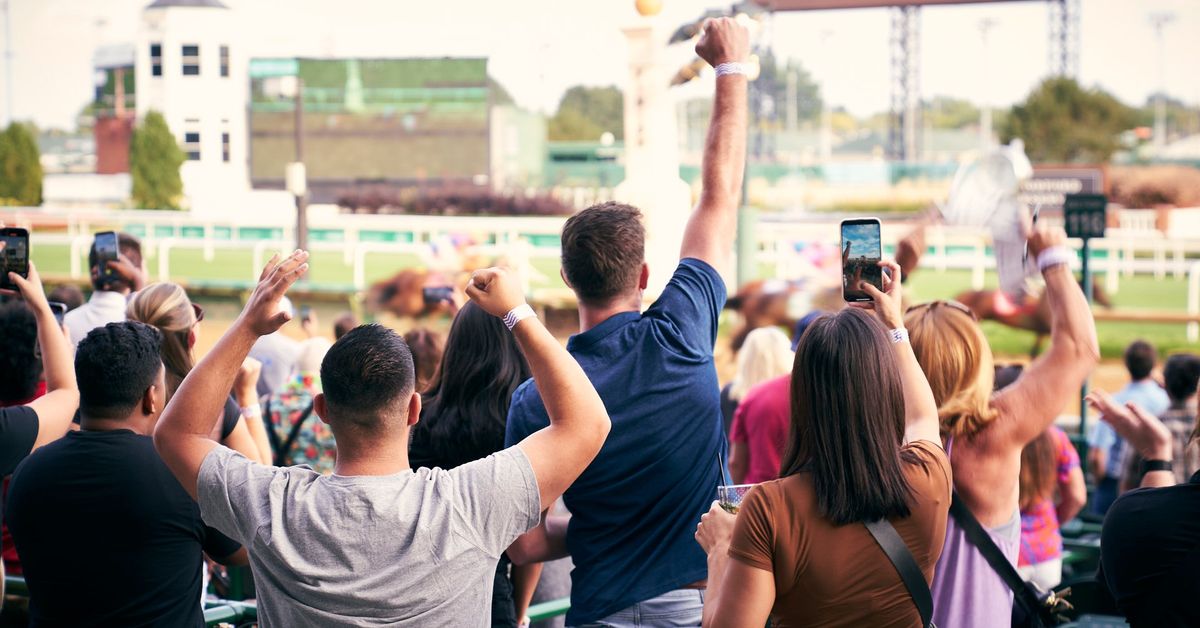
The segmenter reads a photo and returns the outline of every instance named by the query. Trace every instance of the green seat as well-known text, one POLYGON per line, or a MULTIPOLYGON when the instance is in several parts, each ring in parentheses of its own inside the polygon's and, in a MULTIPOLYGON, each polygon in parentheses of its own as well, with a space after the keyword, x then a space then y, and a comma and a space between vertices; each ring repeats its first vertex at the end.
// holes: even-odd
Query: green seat
POLYGON ((528 613, 531 622, 535 622, 564 615, 567 613, 570 607, 570 597, 548 601, 530 606, 528 613))

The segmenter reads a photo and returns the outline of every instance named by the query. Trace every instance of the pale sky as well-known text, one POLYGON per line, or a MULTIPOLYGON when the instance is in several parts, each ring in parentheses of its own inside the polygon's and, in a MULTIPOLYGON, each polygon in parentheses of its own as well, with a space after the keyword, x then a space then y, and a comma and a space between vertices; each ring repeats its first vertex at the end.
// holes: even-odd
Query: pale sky
MULTIPOLYGON (((491 72, 523 106, 553 112, 563 91, 572 84, 623 84, 628 58, 620 27, 637 22, 632 0, 439 0, 222 0, 235 11, 248 56, 487 56, 491 72)), ((1045 1, 1020 1, 960 7, 926 7, 921 17, 921 83, 924 96, 949 95, 1003 106, 1022 99, 1047 71, 1048 10, 1045 1), (990 72, 983 72, 984 49, 977 24, 987 17, 997 22, 990 34, 990 72)), ((39 126, 73 128, 75 115, 92 95, 91 57, 97 43, 131 41, 147 0, 9 0, 13 41, 13 106, 16 119, 33 119, 39 126)), ((1200 103, 1197 63, 1200 58, 1200 0, 1082 0, 1081 82, 1101 86, 1129 104, 1140 104, 1159 87, 1158 47, 1148 17, 1153 12, 1172 12, 1177 18, 1166 30, 1166 91, 1192 104, 1200 103)), ((824 86, 825 99, 860 116, 887 109, 889 102, 888 13, 887 9, 777 14, 769 33, 780 58, 797 57, 824 86)), ((710 8, 730 4, 700 0, 665 0, 661 23, 670 29, 710 8)), ((671 51, 681 66, 691 55, 682 44, 671 51)), ((692 95, 701 88, 692 87, 679 95, 692 95)), ((8 87, 0 81, 0 96, 8 87)))

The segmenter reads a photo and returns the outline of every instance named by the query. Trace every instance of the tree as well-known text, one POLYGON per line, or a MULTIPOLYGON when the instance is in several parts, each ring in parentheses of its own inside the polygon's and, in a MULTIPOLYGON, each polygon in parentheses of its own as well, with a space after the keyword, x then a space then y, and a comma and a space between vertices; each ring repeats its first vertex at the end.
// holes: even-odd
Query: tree
POLYGON ((1119 135, 1136 124, 1134 111, 1100 88, 1084 89, 1074 79, 1059 77, 1045 79, 1028 97, 1025 102, 1013 106, 1003 128, 1003 142, 1019 137, 1024 140, 1026 151, 1033 162, 1081 162, 1098 163, 1105 162, 1119 147, 1119 135))
POLYGON ((798 60, 789 59, 786 65, 780 65, 769 49, 760 53, 760 73, 753 87, 762 91, 770 100, 769 110, 781 129, 787 121, 789 102, 789 74, 794 82, 793 96, 797 113, 797 120, 801 122, 818 120, 823 104, 819 85, 814 82, 811 75, 798 60))
MULTIPOLYGON (((1182 101, 1167 95, 1164 100, 1168 137, 1174 134, 1185 136, 1200 133, 1200 108, 1190 107, 1182 101)), ((1137 110, 1137 126, 1153 127, 1156 120, 1157 101, 1158 93, 1148 96, 1146 104, 1137 110)))
POLYGON ((132 134, 129 159, 132 182, 132 200, 135 207, 146 209, 179 209, 179 201, 183 191, 180 169, 186 158, 162 115, 151 110, 132 134))
POLYGON ((563 95, 556 113, 548 122, 548 138, 552 141, 598 141, 604 132, 611 132, 618 139, 623 138, 624 111, 624 96, 622 91, 615 86, 593 87, 579 85, 569 88, 563 95))
POLYGON ((36 206, 42 203, 43 172, 40 162, 40 154, 32 127, 24 124, 13 122, 0 135, 0 204, 27 206, 36 206))
POLYGON ((961 129, 977 125, 980 120, 980 109, 974 104, 967 100, 946 96, 937 96, 923 103, 923 114, 933 128, 946 129, 961 129))

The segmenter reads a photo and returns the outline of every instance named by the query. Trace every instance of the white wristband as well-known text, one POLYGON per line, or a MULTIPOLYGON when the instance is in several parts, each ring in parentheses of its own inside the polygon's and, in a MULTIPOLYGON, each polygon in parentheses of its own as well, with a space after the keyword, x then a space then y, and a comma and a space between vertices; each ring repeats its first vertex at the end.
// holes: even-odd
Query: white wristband
POLYGON ((714 67, 717 78, 718 77, 729 75, 749 75, 747 64, 736 62, 728 62, 726 63, 722 63, 714 67))
POLYGON ((514 308, 503 316, 503 322, 510 331, 522 320, 528 318, 537 317, 531 306, 527 304, 523 304, 514 308))
POLYGON ((1069 265, 1074 257, 1074 253, 1068 248, 1064 246, 1054 246, 1042 251, 1038 256, 1037 260, 1039 271, 1044 272, 1049 268, 1060 265, 1069 265))
POLYGON ((909 341, 909 335, 906 328, 897 328, 889 331, 889 334, 893 343, 896 344, 909 341))
POLYGON ((262 409, 261 404, 256 403, 249 406, 241 407, 240 412, 241 416, 248 418, 262 417, 262 409))

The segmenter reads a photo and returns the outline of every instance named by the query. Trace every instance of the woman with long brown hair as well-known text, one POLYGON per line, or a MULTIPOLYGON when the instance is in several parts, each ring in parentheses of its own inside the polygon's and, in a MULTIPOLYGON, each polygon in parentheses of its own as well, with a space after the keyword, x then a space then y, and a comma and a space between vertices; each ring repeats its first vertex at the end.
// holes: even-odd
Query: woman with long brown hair
MULTIPOLYGON (((167 388, 166 401, 170 401, 179 385, 195 365, 194 351, 204 310, 191 301, 183 288, 177 284, 164 282, 150 285, 132 295, 127 305, 126 315, 128 319, 141 322, 158 328, 162 335, 161 350, 167 388)), ((219 434, 214 435, 221 443, 255 461, 271 465, 271 452, 256 389, 261 365, 249 358, 239 372, 231 396, 227 401, 219 434)))
MULTIPOLYGON (((937 402, 941 428, 954 472, 956 497, 1015 568, 1020 536, 1018 486, 1022 449, 1046 430, 1077 395, 1081 384, 1098 362, 1099 352, 1091 310, 1068 264, 1076 255, 1065 246, 1066 234, 1058 228, 1033 231, 1028 238, 1030 260, 1036 260, 1046 283, 1045 295, 1052 313, 1051 348, 1026 369, 1016 382, 993 395, 994 364, 987 340, 969 310, 953 302, 936 301, 911 308, 905 318, 915 352, 937 402)), ((981 628, 1010 628, 1013 593, 951 517, 933 588, 936 625, 981 628)))
POLYGON ((709 569, 704 611, 704 626, 763 626, 770 617, 773 626, 845 626, 910 627, 920 623, 919 608, 892 562, 864 524, 886 520, 897 533, 928 584, 944 538, 951 483, 949 462, 939 440, 936 404, 903 329, 899 266, 889 262, 893 280, 885 280, 887 293, 869 287, 877 317, 854 307, 813 321, 800 340, 793 366, 791 432, 779 479, 759 484, 748 493, 736 516, 724 512, 716 503, 702 519, 695 536, 707 553, 709 569))
POLYGON ((1051 426, 1022 450, 1019 480, 1019 504, 1021 520, 1021 540, 1018 562, 1018 572, 1023 578, 1043 591, 1048 591, 1061 584, 1063 544, 1060 524, 1073 518, 1086 503, 1087 494, 1078 454, 1064 431, 1056 426, 1051 426))

